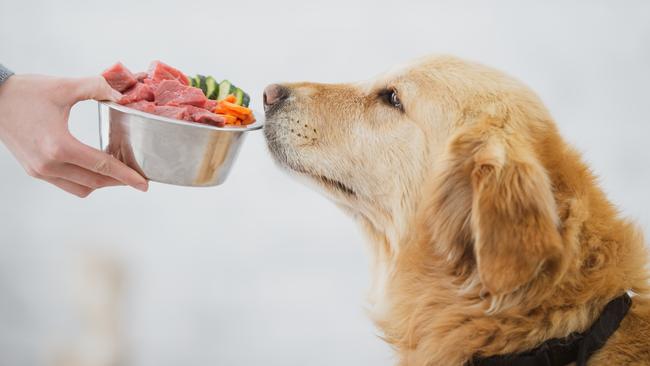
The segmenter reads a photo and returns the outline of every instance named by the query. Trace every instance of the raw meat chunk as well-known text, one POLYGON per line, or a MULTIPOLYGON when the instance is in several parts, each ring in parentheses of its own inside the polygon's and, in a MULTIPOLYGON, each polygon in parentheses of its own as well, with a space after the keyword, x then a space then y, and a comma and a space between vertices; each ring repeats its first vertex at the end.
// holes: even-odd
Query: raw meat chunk
POLYGON ((205 109, 192 106, 185 106, 185 110, 190 117, 192 121, 197 122, 210 124, 222 127, 225 125, 225 118, 224 118, 206 110, 205 109))
POLYGON ((155 103, 144 100, 128 104, 126 104, 126 108, 127 107, 139 110, 145 112, 150 113, 154 113, 155 111, 155 107, 156 107, 155 103))
POLYGON ((137 80, 134 76, 122 63, 118 62, 103 72, 102 75, 113 89, 115 89, 120 92, 124 92, 137 83, 137 80))
POLYGON ((201 89, 196 88, 183 85, 175 80, 162 80, 154 89, 154 97, 157 105, 191 105, 199 107, 203 107, 207 99, 201 89))
POLYGON ((205 103, 203 107, 203 108, 208 110, 209 111, 213 111, 216 107, 218 103, 216 100, 207 99, 205 103))
POLYGON ((146 78, 148 77, 148 73, 146 72, 137 72, 139 73, 135 73, 134 76, 137 80, 137 81, 141 82, 146 78))
POLYGON ((132 88, 128 90, 118 102, 118 103, 123 105, 143 100, 150 101, 154 101, 154 95, 153 91, 151 87, 141 82, 135 84, 132 88))
POLYGON ((186 111, 183 107, 169 106, 155 106, 153 112, 154 114, 169 118, 181 120, 187 119, 189 117, 186 111))
POLYGON ((148 71, 149 78, 155 81, 170 80, 176 80, 184 85, 189 86, 189 80, 187 76, 179 70, 174 68, 159 61, 153 61, 150 65, 148 71))

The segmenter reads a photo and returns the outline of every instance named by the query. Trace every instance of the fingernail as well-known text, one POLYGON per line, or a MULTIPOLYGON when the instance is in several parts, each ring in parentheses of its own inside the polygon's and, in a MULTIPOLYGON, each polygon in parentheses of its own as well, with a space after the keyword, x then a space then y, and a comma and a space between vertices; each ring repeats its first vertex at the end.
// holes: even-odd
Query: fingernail
POLYGON ((140 183, 136 185, 135 188, 143 192, 146 192, 148 189, 148 184, 146 183, 140 183))

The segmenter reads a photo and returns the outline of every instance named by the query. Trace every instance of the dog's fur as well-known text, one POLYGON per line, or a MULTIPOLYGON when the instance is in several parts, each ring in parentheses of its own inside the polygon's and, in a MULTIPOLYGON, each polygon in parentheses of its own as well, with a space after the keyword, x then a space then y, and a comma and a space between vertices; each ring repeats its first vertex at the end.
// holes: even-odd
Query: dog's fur
POLYGON ((400 365, 463 365, 472 357, 521 352, 538 346, 542 341, 586 330, 598 316, 606 303, 627 291, 633 294, 633 306, 617 331, 590 360, 589 365, 650 365, 650 291, 645 242, 639 230, 622 218, 597 185, 595 177, 574 150, 560 136, 549 113, 538 98, 522 84, 490 68, 445 56, 421 59, 365 83, 328 85, 311 83, 284 84, 289 97, 268 107, 265 133, 270 150, 281 165, 317 184, 328 196, 357 219, 368 233, 374 258, 374 283, 370 298, 373 319, 399 355, 400 365), (395 90, 404 109, 400 110, 389 103, 390 90, 395 90))

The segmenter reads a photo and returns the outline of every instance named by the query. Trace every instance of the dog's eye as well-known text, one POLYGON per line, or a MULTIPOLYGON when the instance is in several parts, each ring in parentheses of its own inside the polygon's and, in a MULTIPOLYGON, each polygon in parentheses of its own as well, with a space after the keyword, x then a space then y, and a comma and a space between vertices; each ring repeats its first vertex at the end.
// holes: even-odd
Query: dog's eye
POLYGON ((381 92, 380 95, 389 105, 400 110, 403 110, 403 106, 397 94, 397 91, 393 89, 386 89, 381 92))
POLYGON ((396 92, 394 91, 392 91, 390 95, 390 102, 395 108, 402 109, 402 105, 401 102, 398 97, 396 92))

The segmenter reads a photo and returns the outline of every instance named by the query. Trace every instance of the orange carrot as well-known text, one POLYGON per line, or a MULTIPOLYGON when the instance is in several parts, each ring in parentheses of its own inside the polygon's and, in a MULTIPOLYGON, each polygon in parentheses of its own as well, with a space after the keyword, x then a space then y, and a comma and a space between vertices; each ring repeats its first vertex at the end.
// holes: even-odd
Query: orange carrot
POLYGON ((249 118, 249 116, 244 116, 229 110, 225 110, 215 109, 214 112, 215 113, 219 115, 226 116, 232 119, 237 120, 243 120, 249 118))
POLYGON ((213 113, 220 114, 227 114, 227 110, 222 107, 219 105, 218 105, 213 109, 213 113))
POLYGON ((252 110, 246 107, 241 106, 234 103, 236 99, 234 95, 229 95, 222 100, 218 101, 217 106, 213 109, 213 113, 220 115, 226 120, 226 125, 247 125, 256 121, 252 113, 252 110))
POLYGON ((237 120, 237 118, 233 116, 225 114, 216 114, 219 116, 224 118, 225 120, 225 124, 230 125, 234 124, 237 120))
POLYGON ((238 105, 224 100, 224 101, 219 102, 219 103, 222 107, 236 112, 240 114, 247 115, 251 114, 252 112, 249 108, 241 106, 238 105))
POLYGON ((245 125, 251 124, 255 122, 255 119, 253 115, 252 114, 247 116, 242 120, 242 124, 245 125))
POLYGON ((232 108, 227 105, 223 104, 220 105, 220 110, 221 110, 225 113, 223 114, 228 114, 236 116, 242 118, 250 114, 248 113, 242 113, 241 110, 237 110, 232 108))
POLYGON ((225 112, 225 114, 231 115, 236 117, 239 119, 243 119, 248 116, 243 114, 242 114, 232 110, 228 109, 226 109, 225 112))

